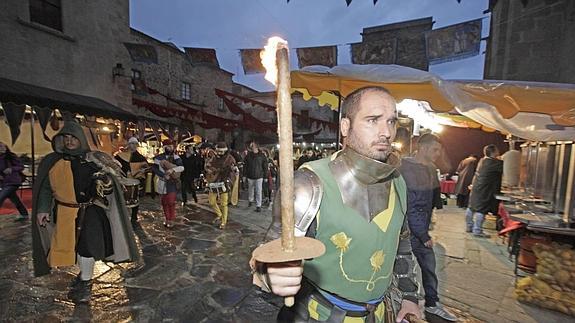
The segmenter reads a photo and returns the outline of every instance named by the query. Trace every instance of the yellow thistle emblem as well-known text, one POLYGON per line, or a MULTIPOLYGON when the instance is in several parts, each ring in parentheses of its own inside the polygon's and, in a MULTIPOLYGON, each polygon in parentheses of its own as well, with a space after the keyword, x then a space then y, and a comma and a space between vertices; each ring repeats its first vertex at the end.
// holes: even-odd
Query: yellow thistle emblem
POLYGON ((375 272, 381 270, 381 267, 384 262, 384 258, 385 256, 383 252, 383 250, 379 250, 374 253, 373 254, 370 259, 371 264, 374 271, 375 272))
POLYGON ((346 252, 352 239, 352 238, 347 237, 347 235, 343 232, 341 232, 336 234, 332 235, 330 239, 335 246, 343 252, 346 252))

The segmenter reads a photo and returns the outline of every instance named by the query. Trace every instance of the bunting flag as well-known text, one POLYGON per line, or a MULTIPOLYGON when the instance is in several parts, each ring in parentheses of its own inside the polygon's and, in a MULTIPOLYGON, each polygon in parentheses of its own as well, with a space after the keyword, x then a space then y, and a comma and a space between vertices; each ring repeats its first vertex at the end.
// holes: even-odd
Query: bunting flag
POLYGON ((141 120, 139 120, 138 119, 136 128, 137 130, 136 135, 139 141, 141 141, 144 139, 145 133, 145 121, 141 120))
POLYGON ((300 69, 306 66, 317 65, 321 65, 330 67, 334 67, 337 63, 337 46, 323 46, 320 47, 297 48, 298 64, 300 69))
POLYGON ((2 103, 2 105, 7 123, 9 127, 12 141, 12 145, 14 145, 21 132, 20 129, 21 124, 24 118, 26 106, 24 105, 18 105, 11 103, 2 103))
POLYGON ((33 108, 35 112, 41 128, 43 136, 46 141, 50 142, 52 140, 46 135, 45 131, 49 122, 53 112, 52 109, 45 107, 35 107, 33 108))
POLYGON ((160 127, 159 123, 156 121, 155 121, 148 122, 148 123, 154 134, 158 143, 161 143, 161 136, 159 131, 160 127))
POLYGON ((240 52, 243 69, 245 74, 250 74, 265 73, 265 69, 261 62, 260 53, 263 49, 240 49, 240 52))
POLYGON ((397 40, 395 37, 394 39, 384 40, 380 40, 358 43, 351 44, 351 56, 353 64, 396 64, 397 40))
POLYGON ((94 132, 92 127, 88 127, 89 132, 90 136, 91 139, 96 148, 100 146, 98 137, 94 132))
POLYGON ((442 63, 466 58, 478 55, 480 51, 480 46, 482 26, 482 19, 479 19, 457 24, 433 30, 426 32, 426 41, 427 57, 430 65, 442 63))
POLYGON ((211 48, 198 48, 184 47, 185 53, 190 57, 192 64, 210 64, 219 67, 219 64, 216 53, 216 50, 211 48))

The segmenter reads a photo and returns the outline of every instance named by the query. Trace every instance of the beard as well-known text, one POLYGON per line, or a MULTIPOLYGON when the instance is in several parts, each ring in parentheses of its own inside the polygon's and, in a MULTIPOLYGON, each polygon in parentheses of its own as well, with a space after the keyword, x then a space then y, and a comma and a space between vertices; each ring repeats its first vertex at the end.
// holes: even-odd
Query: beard
POLYGON ((391 143, 388 139, 384 138, 370 143, 364 143, 361 137, 355 133, 351 128, 347 140, 347 145, 358 153, 372 159, 382 162, 386 162, 391 152, 391 143), (385 150, 376 149, 374 146, 379 144, 387 144, 389 147, 385 150))

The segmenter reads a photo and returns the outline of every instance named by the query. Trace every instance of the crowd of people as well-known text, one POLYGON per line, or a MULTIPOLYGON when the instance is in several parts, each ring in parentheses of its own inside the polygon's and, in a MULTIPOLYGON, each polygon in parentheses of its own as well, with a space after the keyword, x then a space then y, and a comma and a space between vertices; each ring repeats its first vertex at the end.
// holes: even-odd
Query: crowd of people
MULTIPOLYGON (((279 315, 280 320, 289 321, 363 316, 374 322, 383 321, 390 310, 395 308, 398 319, 410 313, 418 316, 418 284, 413 274, 415 262, 421 267, 423 288, 425 292, 425 311, 451 321, 457 320, 439 301, 434 242, 429 233, 433 211, 443 207, 436 164, 442 153, 442 139, 432 134, 420 135, 415 155, 402 158, 394 152, 391 144, 395 137, 397 117, 394 100, 385 88, 369 87, 352 92, 343 102, 342 134, 346 145, 331 158, 320 158, 312 148, 306 149, 297 162, 295 203, 309 203, 308 207, 297 207, 296 214, 296 233, 321 240, 329 248, 324 256, 309 261, 274 264, 261 264, 251 261, 255 282, 265 290, 284 296, 296 296, 296 306, 283 308, 279 315), (401 303, 393 305, 390 284, 396 284, 401 303), (367 258, 372 267, 360 266, 367 258)), ((214 224, 225 230, 228 220, 229 206, 238 204, 239 190, 247 184, 248 206, 261 213, 264 202, 270 204, 278 187, 278 161, 255 141, 247 143, 245 151, 232 151, 225 142, 186 146, 182 155, 176 152, 176 143, 169 139, 162 141, 162 150, 150 163, 138 151, 139 141, 133 137, 113 158, 101 152, 91 151, 80 124, 68 120, 53 140, 53 152, 44 158, 39 166, 33 192, 32 214, 34 270, 38 276, 50 273, 50 268, 77 264, 81 270, 70 291, 70 298, 78 302, 89 302, 94 264, 97 260, 116 262, 136 261, 138 254, 131 225, 138 221, 138 203, 127 208, 133 197, 125 197, 124 178, 132 179, 136 187, 145 187, 147 173, 151 171, 155 177, 154 190, 160 197, 166 229, 174 227, 178 191, 183 207, 198 203, 198 188, 207 190, 209 203, 215 214, 214 224)), ((482 160, 472 155, 462 161, 458 168, 457 205, 466 209, 467 231, 478 237, 485 237, 482 226, 486 213, 497 213, 495 195, 500 191, 503 166, 497 146, 487 145, 482 160)), ((26 220, 29 214, 15 192, 22 182, 23 165, 4 143, 0 143, 0 205, 9 198, 19 211, 18 221, 26 220)), ((274 229, 278 229, 278 208, 274 208, 274 229)), ((144 190, 136 190, 136 201, 144 190)))

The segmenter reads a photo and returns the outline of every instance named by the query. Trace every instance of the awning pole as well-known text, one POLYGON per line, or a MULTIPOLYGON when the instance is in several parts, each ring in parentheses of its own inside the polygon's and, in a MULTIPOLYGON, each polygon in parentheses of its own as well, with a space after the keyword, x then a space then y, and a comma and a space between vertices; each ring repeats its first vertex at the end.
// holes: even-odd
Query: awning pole
POLYGON ((30 106, 30 111, 31 111, 30 115, 30 119, 31 131, 30 129, 31 137, 31 158, 32 162, 31 164, 32 182, 31 182, 33 187, 34 183, 35 177, 35 150, 34 129, 34 125, 35 121, 34 116, 34 111, 33 107, 30 106))
POLYGON ((341 134, 340 130, 341 131, 340 127, 342 116, 342 98, 340 93, 338 92, 336 92, 336 93, 338 97, 338 119, 337 124, 336 143, 336 150, 337 152, 340 148, 341 134))

